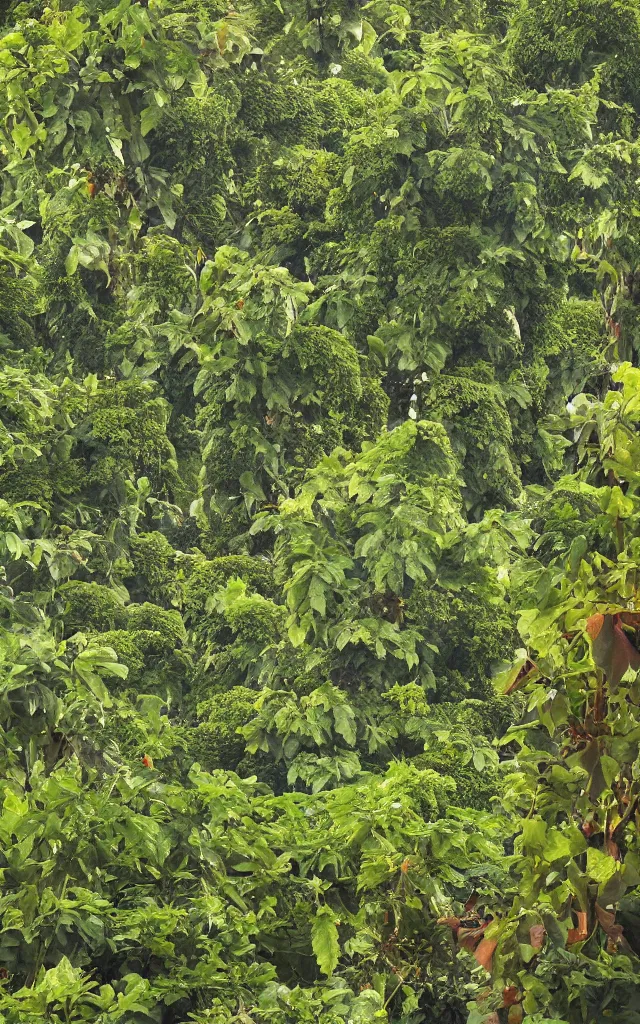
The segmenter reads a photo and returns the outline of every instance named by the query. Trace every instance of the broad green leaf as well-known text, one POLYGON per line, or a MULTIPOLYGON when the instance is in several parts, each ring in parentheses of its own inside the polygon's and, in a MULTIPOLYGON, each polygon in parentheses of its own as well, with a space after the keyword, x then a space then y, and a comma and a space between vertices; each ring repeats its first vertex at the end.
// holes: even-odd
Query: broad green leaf
POLYGON ((317 909, 312 926, 312 946, 318 965, 323 973, 328 976, 332 974, 338 964, 340 952, 336 922, 336 916, 328 906, 322 906, 317 909))
POLYGON ((65 268, 67 275, 72 276, 76 272, 79 262, 80 251, 77 245, 72 245, 72 246, 65 260, 65 268))
POLYGON ((143 137, 158 125, 162 118, 163 114, 162 108, 156 104, 152 104, 141 111, 140 118, 140 130, 143 137))

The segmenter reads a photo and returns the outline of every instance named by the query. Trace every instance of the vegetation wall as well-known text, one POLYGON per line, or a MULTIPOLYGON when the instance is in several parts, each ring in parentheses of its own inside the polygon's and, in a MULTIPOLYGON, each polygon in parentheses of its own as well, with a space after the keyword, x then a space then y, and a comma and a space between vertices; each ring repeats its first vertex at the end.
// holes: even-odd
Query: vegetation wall
POLYGON ((0 0, 0 1005, 0 1024, 563 1024, 640 1024, 640 597, 640 224, 640 3, 631 0, 223 0, 0 0))

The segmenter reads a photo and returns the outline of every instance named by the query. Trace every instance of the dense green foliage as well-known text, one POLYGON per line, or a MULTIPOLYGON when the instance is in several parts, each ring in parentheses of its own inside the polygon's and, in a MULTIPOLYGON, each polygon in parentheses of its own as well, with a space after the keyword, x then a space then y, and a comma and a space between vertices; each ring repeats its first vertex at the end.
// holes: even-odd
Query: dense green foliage
POLYGON ((0 0, 0 725, 0 1024, 467 1024, 640 1024, 640 597, 640 241, 640 0, 175 0, 0 0))

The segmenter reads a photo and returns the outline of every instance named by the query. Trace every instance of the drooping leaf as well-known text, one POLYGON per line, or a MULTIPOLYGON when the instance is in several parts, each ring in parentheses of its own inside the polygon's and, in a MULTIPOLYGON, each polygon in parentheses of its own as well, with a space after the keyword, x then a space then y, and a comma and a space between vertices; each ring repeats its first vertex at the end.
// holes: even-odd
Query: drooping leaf
POLYGON ((479 964, 488 972, 491 972, 493 964, 493 955, 497 946, 497 940, 484 937, 474 951, 474 955, 479 964))
POLYGON ((587 631, 592 641, 593 658, 596 664, 605 674, 609 683, 614 689, 618 687, 620 682, 626 671, 630 668, 637 670, 640 666, 640 654, 634 647, 619 624, 619 616, 610 614, 604 615, 596 614, 587 621, 587 631))

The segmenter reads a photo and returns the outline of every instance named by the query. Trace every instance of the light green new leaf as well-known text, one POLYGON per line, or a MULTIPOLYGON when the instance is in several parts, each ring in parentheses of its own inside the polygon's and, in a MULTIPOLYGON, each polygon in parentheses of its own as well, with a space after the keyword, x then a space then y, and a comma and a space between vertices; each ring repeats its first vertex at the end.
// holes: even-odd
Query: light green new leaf
POLYGON ((36 139, 28 127, 24 124, 20 124, 11 130, 11 136, 14 143, 20 152, 20 155, 24 158, 36 139))
POLYGON ((328 976, 332 974, 338 963, 340 950, 335 915, 329 907, 323 906, 318 909, 312 926, 312 947, 321 971, 328 976))
POLYGON ((65 269, 68 276, 73 276, 77 269, 79 261, 79 248, 73 244, 65 260, 65 269))
POLYGON ((108 141, 111 148, 113 152, 123 165, 125 163, 122 150, 122 140, 114 137, 108 136, 108 141))

